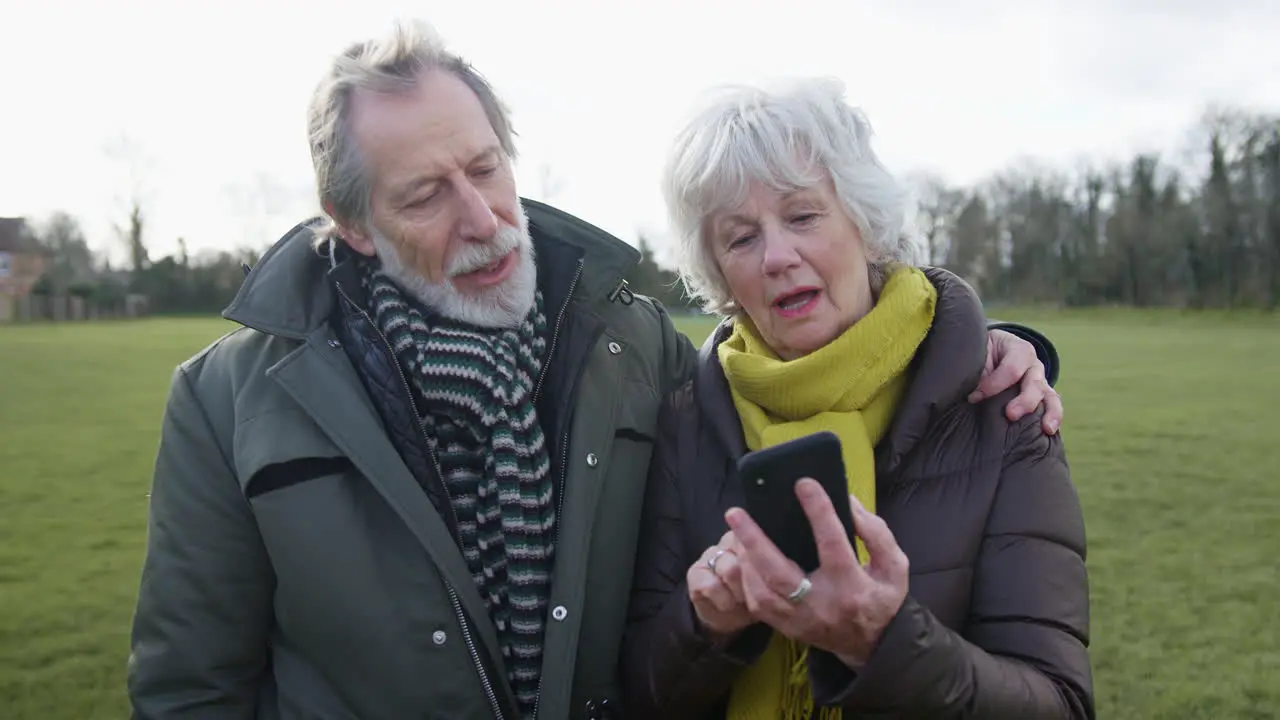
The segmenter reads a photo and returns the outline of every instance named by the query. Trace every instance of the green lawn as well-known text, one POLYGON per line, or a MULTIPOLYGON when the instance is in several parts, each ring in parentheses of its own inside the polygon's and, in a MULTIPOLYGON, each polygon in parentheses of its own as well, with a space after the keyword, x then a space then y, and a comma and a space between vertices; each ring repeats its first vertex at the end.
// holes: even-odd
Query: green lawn
MULTIPOLYGON (((1280 469, 1280 434, 1273 419, 1280 391, 1280 320, 1258 316, 1182 316, 1167 312, 1022 313, 1000 310, 1001 319, 1030 318, 1059 345, 1065 366, 1061 385, 1068 414, 1064 434, 1087 516, 1094 615, 1094 663, 1101 718, 1280 718, 1280 469)), ((5 720, 119 718, 128 715, 122 693, 128 629, 144 537, 146 493, 164 395, 172 367, 230 326, 217 320, 156 320, 147 322, 0 328, 0 709, 5 720)), ((685 328, 699 342, 709 327, 704 321, 685 328)))

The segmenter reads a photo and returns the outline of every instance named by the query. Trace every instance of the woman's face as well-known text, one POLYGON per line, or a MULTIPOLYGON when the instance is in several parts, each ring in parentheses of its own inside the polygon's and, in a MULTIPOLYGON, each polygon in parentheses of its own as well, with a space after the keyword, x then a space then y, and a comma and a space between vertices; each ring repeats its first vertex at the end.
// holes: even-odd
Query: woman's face
POLYGON ((770 347, 784 360, 791 360, 825 346, 869 311, 873 305, 866 256, 861 235, 837 197, 830 179, 797 192, 779 193, 753 181, 743 205, 715 215, 709 223, 708 241, 735 302, 746 312, 770 347))

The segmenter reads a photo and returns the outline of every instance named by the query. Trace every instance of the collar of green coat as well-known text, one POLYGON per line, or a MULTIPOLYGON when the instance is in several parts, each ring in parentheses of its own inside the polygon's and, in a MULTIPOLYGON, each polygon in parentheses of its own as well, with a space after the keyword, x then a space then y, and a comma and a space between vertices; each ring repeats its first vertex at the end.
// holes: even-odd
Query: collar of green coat
MULTIPOLYGON (((226 319, 268 334, 302 339, 326 322, 336 301, 334 283, 339 281, 347 292, 355 292, 359 284, 344 282, 350 263, 341 261, 342 252, 330 257, 328 248, 314 246, 317 217, 296 225, 270 248, 251 270, 234 298, 221 315, 226 319)), ((574 292, 574 302, 587 303, 614 297, 625 276, 641 258, 638 250, 605 231, 573 215, 535 200, 520 198, 527 215, 538 261, 539 283, 548 298, 548 313, 554 313, 568 293, 579 259, 584 264, 574 292)))

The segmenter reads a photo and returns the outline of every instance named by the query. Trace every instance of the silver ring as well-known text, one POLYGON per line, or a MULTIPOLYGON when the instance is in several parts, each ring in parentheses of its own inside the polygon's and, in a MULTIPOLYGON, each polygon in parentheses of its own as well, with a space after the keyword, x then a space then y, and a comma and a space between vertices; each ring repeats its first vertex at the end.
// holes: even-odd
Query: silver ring
POLYGON ((714 555, 707 559, 706 564, 714 575, 716 572, 716 564, 719 558, 724 555, 727 551, 721 548, 717 550, 717 551, 714 555))
POLYGON ((794 604, 798 603, 802 600, 804 596, 808 594, 812 587, 811 581, 806 575, 801 581, 797 588, 785 598, 789 601, 794 604))

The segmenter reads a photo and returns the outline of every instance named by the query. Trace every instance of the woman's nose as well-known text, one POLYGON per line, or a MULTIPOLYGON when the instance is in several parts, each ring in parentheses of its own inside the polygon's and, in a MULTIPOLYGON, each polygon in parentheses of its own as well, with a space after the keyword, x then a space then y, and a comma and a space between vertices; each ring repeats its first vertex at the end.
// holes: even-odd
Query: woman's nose
POLYGON ((764 256, 763 269, 768 274, 777 274, 795 266, 799 264, 800 258, 795 245, 794 238, 787 233, 776 231, 766 231, 761 234, 764 245, 764 256))

